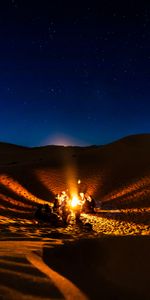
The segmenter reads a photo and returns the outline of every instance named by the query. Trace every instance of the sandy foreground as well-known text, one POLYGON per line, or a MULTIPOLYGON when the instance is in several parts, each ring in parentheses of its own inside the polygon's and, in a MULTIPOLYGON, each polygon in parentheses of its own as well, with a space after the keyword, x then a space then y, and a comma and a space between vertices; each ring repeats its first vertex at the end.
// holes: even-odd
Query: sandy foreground
POLYGON ((150 278, 149 274, 150 266, 150 157, 150 135, 129 137, 107 146, 86 148, 74 147, 44 147, 31 149, 7 144, 0 144, 0 300, 71 299, 81 300, 94 299, 133 299, 150 300, 150 278), (79 178, 81 179, 81 190, 90 194, 96 199, 98 208, 96 215, 82 215, 83 222, 90 222, 93 227, 93 232, 85 232, 79 227, 74 225, 58 229, 50 228, 49 224, 37 224, 33 219, 34 212, 38 203, 50 203, 55 194, 72 187, 79 178))
POLYGON ((149 299, 150 295, 150 278, 149 274, 150 266, 150 235, 124 235, 100 234, 96 231, 89 233, 84 232, 79 228, 75 227, 64 229, 53 229, 48 226, 25 224, 20 226, 15 222, 8 226, 2 226, 0 248, 0 299, 79 299, 83 300, 92 299, 122 299, 149 299))

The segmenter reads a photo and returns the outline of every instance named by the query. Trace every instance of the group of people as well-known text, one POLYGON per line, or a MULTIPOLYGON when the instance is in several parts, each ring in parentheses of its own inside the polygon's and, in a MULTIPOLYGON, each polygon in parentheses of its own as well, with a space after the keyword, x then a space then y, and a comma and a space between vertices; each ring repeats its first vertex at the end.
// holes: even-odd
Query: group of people
POLYGON ((81 213, 92 213, 94 212, 95 204, 95 200, 90 196, 85 197, 85 196, 82 192, 79 196, 78 201, 74 207, 71 206, 71 201, 69 196, 65 191, 60 194, 57 194, 51 206, 47 204, 43 205, 39 204, 35 212, 35 218, 38 220, 48 222, 52 225, 56 226, 54 227, 67 225, 71 222, 72 217, 77 225, 78 222, 78 224, 82 222, 81 219, 81 213))
POLYGON ((34 219, 35 219, 39 222, 47 222, 51 224, 51 225, 56 227, 61 226, 62 226, 62 223, 60 218, 58 214, 54 213, 52 207, 48 204, 43 204, 45 205, 39 204, 38 205, 34 214, 34 219))

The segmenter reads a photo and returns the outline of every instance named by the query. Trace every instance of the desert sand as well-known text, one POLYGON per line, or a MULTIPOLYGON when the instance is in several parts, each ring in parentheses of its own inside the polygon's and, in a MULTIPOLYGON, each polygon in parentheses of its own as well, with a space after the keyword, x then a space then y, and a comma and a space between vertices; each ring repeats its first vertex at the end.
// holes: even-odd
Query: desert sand
POLYGON ((108 145, 103 146, 77 147, 49 146, 33 148, 28 148, 0 142, 0 228, 1 232, 0 255, 0 299, 101 299, 150 299, 150 281, 149 277, 150 261, 149 257, 150 245, 150 135, 146 134, 127 137, 108 145), (53 229, 47 224, 38 224, 33 218, 34 213, 37 203, 50 203, 57 193, 67 189, 71 189, 75 186, 82 191, 91 195, 97 201, 97 215, 82 215, 83 222, 89 221, 93 226, 93 232, 86 233, 76 226, 70 226, 66 228, 53 229), (81 179, 81 185, 77 186, 77 179, 81 179))

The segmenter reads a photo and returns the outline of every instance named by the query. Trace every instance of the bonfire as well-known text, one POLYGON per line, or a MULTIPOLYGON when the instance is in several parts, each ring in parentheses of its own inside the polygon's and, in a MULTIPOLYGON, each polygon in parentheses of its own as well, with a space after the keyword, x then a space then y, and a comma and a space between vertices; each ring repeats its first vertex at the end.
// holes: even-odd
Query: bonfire
MULTIPOLYGON (((93 200, 92 197, 82 192, 73 192, 71 193, 68 189, 67 191, 63 191, 55 197, 55 201, 53 202, 53 206, 51 207, 47 204, 43 207, 40 205, 37 209, 35 213, 35 217, 38 219, 45 221, 49 221, 55 225, 55 226, 60 225, 60 221, 67 225, 67 223, 68 225, 73 218, 76 222, 76 223, 80 223, 82 222, 80 218, 82 212, 83 213, 89 213, 94 212, 93 200)), ((78 181, 78 185, 80 181, 78 181)))
MULTIPOLYGON (((91 196, 86 194, 82 192, 76 193, 72 193, 67 190, 68 191, 63 191, 59 194, 57 196, 58 201, 59 205, 59 207, 63 207, 64 206, 69 210, 70 210, 72 214, 74 214, 78 211, 80 211, 80 213, 86 211, 84 210, 89 210, 90 212, 91 208, 92 200, 93 200, 91 196)), ((78 180, 78 184, 82 183, 80 182, 82 181, 78 180)))

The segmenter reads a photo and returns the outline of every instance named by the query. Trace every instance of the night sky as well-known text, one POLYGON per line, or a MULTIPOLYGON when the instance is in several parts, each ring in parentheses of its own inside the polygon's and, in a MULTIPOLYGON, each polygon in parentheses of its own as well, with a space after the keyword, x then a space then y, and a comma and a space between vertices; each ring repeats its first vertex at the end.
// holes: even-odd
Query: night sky
POLYGON ((91 145, 108 143, 127 135, 141 133, 150 133, 150 4, 146 1, 106 1, 71 1, 51 0, 47 1, 9 0, 0 1, 0 140, 26 146, 37 146, 51 144, 91 145))

